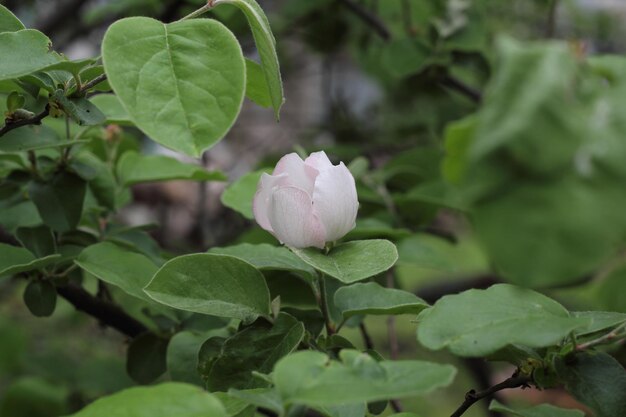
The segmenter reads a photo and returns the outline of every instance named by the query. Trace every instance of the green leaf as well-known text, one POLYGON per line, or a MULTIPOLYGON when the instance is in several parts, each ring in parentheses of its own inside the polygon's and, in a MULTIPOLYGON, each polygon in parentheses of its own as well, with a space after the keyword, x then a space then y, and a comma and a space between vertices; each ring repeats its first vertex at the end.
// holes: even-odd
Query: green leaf
POLYGON ((5 57, 11 57, 11 59, 3 59, 0 63, 0 80, 15 79, 28 74, 35 72, 59 61, 59 56, 50 49, 51 41, 42 33, 33 29, 25 29, 14 32, 6 32, 0 33, 0 56, 5 57))
POLYGON ((102 242, 88 247, 81 252, 75 262, 78 266, 107 283, 117 286, 127 293, 138 298, 148 301, 153 300, 144 293, 143 289, 151 280, 159 268, 149 258, 139 253, 134 252, 110 242, 102 242))
POLYGON ((215 396, 195 386, 181 383, 164 383, 159 385, 147 387, 133 387, 99 399, 90 404, 80 411, 68 417, 171 417, 196 417, 200 416, 221 417, 228 417, 222 405, 215 396))
POLYGON ((361 241, 353 241, 337 245, 327 255, 314 248, 302 249, 292 249, 301 259, 318 270, 345 283, 351 283, 371 277, 386 271, 394 265, 398 258, 398 254, 394 244, 386 240, 365 240, 361 241))
POLYGON ((78 143, 75 141, 63 140, 59 138, 55 131, 47 126, 42 125, 40 126, 26 126, 15 129, 2 136, 0 143, 0 151, 9 153, 14 152, 22 152, 32 150, 36 150, 61 147, 65 147, 78 143))
POLYGON ((378 362, 369 355, 352 350, 342 350, 340 354, 341 362, 333 360, 321 352, 309 351, 298 352, 288 356, 277 363, 273 375, 276 387, 286 404, 301 404, 314 407, 366 402, 426 394, 437 388, 450 385, 457 371, 450 365, 443 365, 421 361, 388 361, 378 362))
POLYGON ((7 111, 11 113, 23 107, 25 103, 25 97, 21 94, 13 90, 7 97, 6 101, 6 105, 7 111))
POLYGON ((230 256, 207 254, 194 254, 175 258, 166 263, 155 275, 144 291, 152 298, 161 303, 178 309, 223 317, 237 318, 247 322, 252 322, 259 316, 269 315, 269 291, 262 275, 258 270, 248 263, 230 256))
POLYGON ((119 20, 110 26, 104 37, 102 48, 102 56, 109 82, 133 122, 152 139, 165 146, 192 156, 197 156, 220 140, 231 127, 239 113, 245 92, 245 63, 239 44, 233 34, 218 21, 207 19, 197 19, 166 24, 146 17, 132 17, 119 20))
POLYGON ((61 256, 57 254, 44 257, 39 259, 26 249, 2 243, 0 243, 0 277, 9 276, 23 272, 39 269, 56 262, 61 256))
POLYGON ((89 126, 103 124, 106 120, 106 116, 90 101, 84 98, 68 98, 63 90, 58 90, 53 93, 52 97, 57 105, 79 125, 89 126))
POLYGON ((24 291, 23 298, 24 302, 32 314, 37 317, 48 317, 52 315, 56 307, 57 297, 56 287, 49 281, 32 280, 28 284, 24 291))
POLYGON ((522 409, 518 408, 514 409, 504 405, 493 399, 489 406, 489 410, 504 413, 509 413, 514 416, 519 417, 584 417, 585 413, 579 410, 567 409, 560 408, 549 404, 542 404, 540 405, 522 409))
POLYGON ((352 316, 361 314, 380 315, 417 314, 429 306, 427 303, 411 293, 406 291, 390 288, 385 288, 376 283, 359 283, 338 289, 334 296, 335 305, 341 310, 344 318, 348 318, 352 316))
POLYGON ((0 212, 0 224, 7 230, 13 232, 19 227, 23 227, 34 226, 42 224, 42 221, 38 213, 36 206, 30 201, 22 201, 18 203, 1 209, 0 212))
POLYGON ((457 184, 461 182, 465 175, 467 168, 467 156, 476 128, 476 116, 473 115, 449 124, 446 128, 444 134, 446 155, 443 161, 442 168, 442 173, 444 178, 451 183, 457 184))
POLYGON ((36 206, 39 213, 45 224, 49 226, 55 231, 64 232, 75 229, 81 219, 86 190, 86 182, 78 176, 68 172, 61 172, 56 174, 47 182, 32 181, 29 185, 28 190, 30 198, 36 206))
POLYGON ((211 248, 208 253, 220 254, 233 256, 241 259, 251 264, 261 271, 265 270, 270 271, 274 270, 279 271, 291 271, 301 276, 306 279, 313 279, 317 276, 314 269, 295 255, 285 247, 279 247, 268 244, 254 244, 244 243, 238 245, 219 248, 211 248))
POLYGON ((264 387, 265 383, 259 379, 251 377, 254 371, 266 374, 270 373, 278 360, 295 350, 302 340, 305 331, 303 324, 288 314, 280 313, 273 325, 262 319, 255 322, 252 326, 248 327, 226 340, 222 347, 220 354, 213 362, 209 372, 204 377, 207 382, 207 388, 211 391, 225 391, 231 388, 242 389, 264 387))
POLYGON ((235 181, 226 188, 222 194, 221 200, 224 205, 238 212, 248 219, 253 219, 254 217, 252 207, 252 203, 260 178, 265 171, 266 170, 258 170, 260 171, 251 172, 244 175, 235 181))
POLYGON ((67 398, 68 394, 68 389, 60 384, 49 381, 43 377, 18 377, 9 384, 4 390, 2 398, 0 400, 0 415, 4 416, 19 417, 47 417, 63 415, 68 412, 67 398))
POLYGON ((589 319, 572 317, 565 308, 555 301, 536 292, 506 284, 497 284, 486 290, 470 290, 459 294, 444 296, 431 308, 422 312, 418 318, 419 323, 417 333, 419 342, 429 349, 437 350, 446 347, 454 354, 466 357, 479 357, 493 353, 510 344, 517 344, 536 348, 556 345, 573 330, 589 325, 589 319))
POLYGON ((258 388, 254 389, 244 390, 228 389, 228 395, 251 405, 273 411, 280 415, 283 415, 284 410, 280 396, 276 390, 272 388, 258 388))
POLYGON ((113 94, 98 94, 88 99, 103 112, 106 118, 105 122, 109 124, 128 125, 132 125, 132 122, 126 111, 117 97, 113 94))
POLYGON ((22 23, 9 9, 2 5, 0 5, 0 33, 5 32, 14 32, 25 29, 25 27, 22 23))
POLYGON ((261 61, 262 68, 277 121, 278 120, 281 106, 284 102, 283 89, 278 58, 276 50, 276 42, 271 29, 268 19, 260 6, 253 0, 213 0, 213 6, 215 7, 221 4, 230 4, 240 9, 246 17, 251 29, 261 61))
POLYGON ((590 334, 615 327, 625 322, 626 322, 626 314, 624 313, 599 311, 587 311, 583 312, 573 312, 571 313, 573 317, 584 318, 590 321, 590 325, 580 329, 576 332, 577 336, 590 334))
POLYGON ((201 386, 203 385, 202 380, 198 371, 198 356, 202 345, 207 338, 207 336, 189 331, 182 331, 173 336, 168 344, 166 360, 167 364, 167 369, 172 380, 175 381, 184 382, 201 386))
POLYGON ((272 102, 269 90, 262 67, 256 62, 246 58, 246 97, 261 107, 272 107, 272 102))
POLYGON ((594 410, 596 417, 614 417, 622 414, 626 408, 626 371, 620 363, 606 353, 581 353, 570 357, 566 357, 556 363, 557 376, 565 384, 565 388, 577 399, 594 410))
POLYGON ((144 156, 134 152, 127 152, 123 154, 118 163, 117 171, 118 177, 124 185, 130 185, 147 182, 178 180, 207 181, 222 181, 226 179, 225 175, 218 171, 207 171, 201 166, 184 163, 174 158, 160 155, 144 156))
POLYGON ((21 227, 16 230, 15 235, 21 244, 32 253, 39 258, 54 254, 56 253, 56 242, 50 228, 44 225, 32 227, 21 227))
POLYGON ((168 340, 151 333, 143 333, 132 340, 127 351, 126 369, 129 375, 132 379, 141 384, 148 384, 154 381, 166 371, 166 355, 168 340))

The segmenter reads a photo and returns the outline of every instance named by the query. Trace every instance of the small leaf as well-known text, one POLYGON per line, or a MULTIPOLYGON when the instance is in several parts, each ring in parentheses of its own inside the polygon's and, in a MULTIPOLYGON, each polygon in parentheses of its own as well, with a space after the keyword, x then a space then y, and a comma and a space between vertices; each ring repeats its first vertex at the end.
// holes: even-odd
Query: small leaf
POLYGON ((353 283, 380 274, 393 266, 399 257, 394 244, 386 240, 364 240, 362 241, 353 241, 336 245, 327 255, 314 248, 302 249, 292 249, 301 259, 318 270, 345 283, 353 283))
POLYGON ((269 291, 262 274, 250 264, 234 257, 222 255, 204 254, 194 254, 175 258, 166 263, 155 275, 144 291, 153 299, 161 303, 178 309, 223 317, 237 318, 249 323, 258 317, 268 315, 270 311, 269 301, 269 291))
POLYGON ((139 253, 134 252, 110 242, 102 242, 88 247, 81 252, 75 262, 80 267, 105 282, 116 286, 132 296, 151 302, 151 298, 146 295, 143 289, 151 280, 159 268, 149 258, 139 253))
POLYGON ((574 397, 594 410, 597 417, 614 417, 622 414, 626 408, 626 371, 620 363, 606 353, 582 353, 566 357, 556 363, 557 376, 564 383, 566 388, 574 397))
POLYGON ((147 17, 132 17, 119 20, 109 27, 104 37, 102 47, 102 58, 109 82, 133 122, 152 139, 165 146, 192 156, 197 156, 223 138, 234 122, 241 108, 245 90, 245 64, 241 48, 233 34, 219 22, 211 19, 196 19, 165 24, 147 17))
POLYGON ((21 94, 13 90, 7 97, 6 102, 7 112, 11 113, 23 107, 25 103, 25 97, 21 94))
POLYGON ((466 357, 479 357, 493 353, 510 344, 518 344, 535 348, 556 345, 573 330, 589 325, 590 319, 572 317, 566 309, 555 301, 536 292, 506 284, 497 284, 486 290, 470 290, 459 294, 443 296, 432 308, 423 311, 418 318, 419 323, 417 333, 419 342, 428 348, 436 350, 446 347, 454 354, 466 357))
POLYGON ((579 410, 567 409, 556 407, 550 404, 543 404, 536 406, 522 409, 518 408, 514 409, 504 405, 493 399, 489 406, 489 410, 504 413, 509 413, 514 416, 519 417, 584 417, 585 413, 579 410))
POLYGON ((67 417, 174 417, 196 417, 200 416, 221 417, 228 417, 222 405, 215 396, 195 386, 181 383, 164 383, 159 385, 147 387, 133 387, 99 399, 88 405, 80 411, 67 417))
POLYGON ((16 32, 25 28, 21 21, 6 7, 0 4, 0 33, 5 32, 16 32))
POLYGON ((31 252, 23 248, 1 243, 0 244, 0 277, 9 276, 23 272, 39 269, 56 262, 61 256, 61 255, 56 254, 37 259, 31 252))
POLYGON ((269 92, 276 119, 279 119, 280 110, 284 102, 283 89, 278 58, 276 50, 276 42, 274 37, 268 20, 262 9, 255 0, 213 0, 214 7, 224 4, 230 4, 240 9, 246 17, 251 29, 261 61, 261 65, 269 92))
POLYGON ((45 224, 49 226, 55 231, 64 232, 75 229, 79 222, 82 215, 83 204, 86 191, 86 182, 78 176, 68 172, 61 172, 56 174, 50 181, 46 182, 32 181, 29 186, 28 190, 30 197, 36 206, 39 213, 45 224))
POLYGON ((132 340, 128 348, 127 355, 126 368, 129 375, 132 379, 141 384, 148 384, 154 381, 166 371, 166 353, 168 341, 158 336, 151 333, 143 333, 132 340))
POLYGON ((207 171, 201 166, 184 163, 170 157, 160 155, 144 156, 134 152, 125 152, 118 162, 117 173, 120 180, 124 185, 131 185, 139 183, 176 180, 209 181, 222 181, 226 179, 225 175, 218 171, 207 171))
POLYGON ((14 32, 6 32, 0 33, 0 56, 5 57, 11 57, 11 59, 2 59, 0 62, 0 80, 16 79, 20 77, 40 70, 61 60, 58 55, 50 50, 51 42, 43 33, 33 29, 25 29, 14 32))
POLYGON ((37 317, 48 317, 52 315, 56 307, 57 295, 56 289, 54 285, 48 281, 31 280, 25 289, 23 296, 24 302, 32 314, 37 317))
POLYGON ((52 97, 57 105, 78 124, 82 126, 89 126, 101 124, 106 121, 106 116, 90 101, 84 98, 67 98, 63 90, 58 90, 53 93, 52 97))
POLYGON ((376 283, 359 283, 338 289, 334 296, 335 305, 341 310, 345 319, 355 315, 364 314, 376 315, 417 314, 429 306, 428 304, 413 294, 402 290, 390 288, 385 288, 376 283))
POLYGON ((437 388, 450 385, 456 373, 455 367, 422 361, 388 361, 378 362, 367 354, 352 350, 342 350, 340 354, 341 362, 331 359, 321 352, 309 351, 298 352, 284 358, 276 364, 273 375, 276 387, 286 404, 301 404, 313 407, 326 406, 383 400, 426 394, 437 388))
POLYGON ((224 205, 238 212, 248 219, 253 219, 254 217, 252 207, 252 203, 261 175, 267 171, 263 170, 251 172, 244 175, 228 186, 224 191, 221 197, 221 200, 224 205))

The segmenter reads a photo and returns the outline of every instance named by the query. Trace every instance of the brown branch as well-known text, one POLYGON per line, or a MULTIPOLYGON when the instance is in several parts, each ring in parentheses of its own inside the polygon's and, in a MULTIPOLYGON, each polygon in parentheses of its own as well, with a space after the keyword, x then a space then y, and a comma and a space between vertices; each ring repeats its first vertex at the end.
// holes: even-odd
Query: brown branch
POLYGON ((80 93, 85 92, 90 89, 94 87, 98 84, 106 80, 107 79, 107 75, 105 74, 101 74, 88 82, 82 85, 80 89, 80 93))
POLYGON ((68 284, 68 285, 57 287, 57 293, 71 304, 78 310, 92 316, 104 325, 112 328, 129 337, 135 337, 148 330, 145 326, 122 310, 119 306, 108 301, 95 297, 76 284, 68 284))
POLYGON ((366 328, 363 322, 362 321, 359 325, 359 329, 366 349, 368 350, 372 350, 374 349, 374 345, 373 341, 366 328))
POLYGON ((498 392, 505 389, 510 389, 522 387, 523 388, 529 387, 529 383, 533 381, 529 376, 523 375, 514 375, 513 376, 500 383, 497 384, 485 390, 481 391, 470 390, 466 395, 464 401, 461 405, 450 417, 459 417, 465 413, 473 404, 498 392))
POLYGON ((24 119, 13 121, 5 120, 5 125, 0 128, 0 137, 12 130, 23 126, 32 125, 40 125, 42 120, 49 115, 49 105, 46 105, 45 109, 41 112, 32 117, 24 119))
POLYGON ((379 35, 383 40, 388 41, 391 39, 391 33, 384 23, 379 17, 363 7, 359 4, 352 0, 337 0, 352 12, 355 16, 359 17, 362 21, 368 25, 373 29, 375 33, 379 35))
POLYGON ((466 84, 462 81, 450 75, 445 75, 441 81, 441 84, 446 87, 456 91, 465 96, 477 104, 480 104, 482 101, 482 93, 473 87, 466 84))

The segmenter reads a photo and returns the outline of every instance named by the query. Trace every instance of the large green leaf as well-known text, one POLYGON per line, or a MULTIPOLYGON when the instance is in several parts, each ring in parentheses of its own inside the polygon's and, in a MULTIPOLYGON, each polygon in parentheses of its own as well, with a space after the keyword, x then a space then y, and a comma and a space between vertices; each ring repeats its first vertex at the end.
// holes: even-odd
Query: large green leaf
POLYGON ((35 72, 59 61, 59 56, 50 49, 51 41, 42 33, 33 29, 26 29, 13 32, 6 32, 0 33, 0 56, 5 57, 0 62, 0 80, 15 79, 28 74, 35 72), (12 59, 5 59, 10 56, 12 59))
POLYGON ((126 152, 119 160, 117 169, 118 177, 124 185, 131 185, 139 183, 175 180, 214 181, 224 181, 226 178, 224 174, 218 171, 207 171, 201 166, 184 163, 174 158, 161 155, 142 156, 135 152, 126 152))
POLYGON ((247 262, 230 256, 209 254, 194 254, 175 258, 166 263, 155 275, 144 291, 151 297, 158 302, 178 309, 224 317, 236 318, 250 323, 259 316, 269 315, 269 291, 262 274, 247 262))
POLYGON ((242 259, 261 270, 269 270, 290 271, 309 279, 315 278, 316 272, 311 266, 304 262, 285 247, 279 247, 268 244, 254 244, 244 243, 239 245, 219 248, 212 248, 207 253, 211 253, 229 255, 242 259))
POLYGON ((275 363, 281 358, 295 350, 302 340, 305 331, 303 324, 288 314, 280 313, 273 325, 261 319, 228 339, 223 345, 219 356, 213 361, 208 374, 203 375, 207 382, 207 388, 211 391, 226 391, 230 388, 243 389, 260 387, 264 385, 263 381, 253 378, 251 374, 254 371, 266 374, 270 373, 275 363))
POLYGON ((37 258, 30 252, 23 248, 10 245, 4 243, 0 243, 0 277, 9 276, 19 273, 38 269, 54 263, 62 256, 57 254, 48 256, 41 258, 37 258))
POLYGON ((75 262, 81 268, 97 277, 103 281, 116 286, 120 288, 127 293, 141 299, 152 301, 143 290, 157 271, 158 267, 147 257, 141 254, 122 247, 110 242, 102 242, 88 247, 81 252, 75 262))
POLYGON ((391 288, 385 288, 376 283, 359 283, 338 289, 334 296, 334 301, 337 308, 341 310, 345 319, 354 315, 365 314, 377 315, 406 314, 417 314, 429 306, 427 303, 410 292, 391 288))
POLYGON ((221 197, 221 200, 224 205, 238 212, 248 219, 253 219, 254 217, 252 207, 253 198, 257 190, 257 186, 261 176, 266 171, 262 170, 258 171, 252 172, 246 174, 228 186, 224 191, 221 197))
POLYGON ((378 362, 367 354, 352 350, 341 350, 340 355, 341 361, 330 360, 328 356, 320 352, 308 351, 299 352, 286 357, 277 363, 273 375, 275 384, 285 403, 303 404, 314 407, 366 402, 426 394, 434 389, 450 385, 457 371, 450 365, 443 365, 421 361, 386 361, 378 362))
POLYGON ((70 417, 109 417, 113 416, 120 417, 193 417, 206 416, 217 417, 227 417, 224 407, 215 396, 195 386, 181 383, 164 383, 159 385, 147 387, 133 387, 99 399, 90 404, 70 417))
POLYGON ((255 0, 213 0, 213 6, 215 7, 221 4, 230 4, 238 8, 243 12, 247 19, 251 29, 261 61, 261 64, 274 111, 277 119, 279 118, 280 109, 284 101, 283 90, 278 58, 276 51, 276 42, 274 37, 268 20, 262 9, 255 0))
POLYGON ((233 34, 218 21, 207 19, 198 19, 167 24, 146 17, 133 17, 119 20, 110 26, 103 39, 102 56, 109 82, 133 122, 150 137, 165 146, 196 157, 220 140, 231 127, 240 111, 245 91, 245 63, 239 44, 233 34))
POLYGON ((351 283, 371 277, 386 271, 394 265, 398 258, 398 253, 394 244, 389 241, 375 239, 373 240, 353 241, 337 245, 326 254, 314 248, 300 249, 293 249, 294 253, 304 261, 318 270, 345 283, 351 283))
POLYGON ((555 301, 536 292, 506 284, 497 284, 486 290, 469 290, 460 294, 444 296, 431 308, 424 311, 420 314, 417 334, 419 342, 431 349, 441 349, 446 347, 453 353, 460 356, 479 357, 493 353, 510 344, 518 344, 536 348, 556 345, 572 331, 590 324, 590 319, 572 317, 566 309, 555 301))
POLYGON ((0 33, 5 32, 15 32, 21 30, 25 28, 21 21, 9 10, 4 6, 0 4, 0 33))
POLYGON ((81 219, 86 190, 86 182, 75 174, 63 171, 56 174, 47 182, 36 181, 32 181, 28 188, 29 196, 36 206, 39 214, 46 225, 59 232, 65 232, 75 229, 81 219))
POLYGON ((525 408, 511 408, 504 405, 493 399, 489 406, 489 410, 509 414, 516 417, 584 417, 585 413, 579 410, 559 408, 549 404, 543 404, 536 406, 525 408))
POLYGON ((106 118, 106 123, 122 125, 132 125, 132 122, 126 111, 115 94, 98 94, 89 99, 89 100, 103 112, 106 118))
POLYGON ((556 370, 560 380, 564 383, 567 390, 580 401, 594 410, 597 417, 613 417, 622 415, 626 409, 626 371, 622 365, 606 353, 590 353, 584 352, 564 359, 557 362, 556 370))

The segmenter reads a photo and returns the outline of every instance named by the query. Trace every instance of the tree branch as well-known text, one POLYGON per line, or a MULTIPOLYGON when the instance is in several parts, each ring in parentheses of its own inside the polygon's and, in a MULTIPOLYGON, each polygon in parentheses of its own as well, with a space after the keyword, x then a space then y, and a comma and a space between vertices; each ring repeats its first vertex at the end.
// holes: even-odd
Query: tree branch
POLYGON ((482 101, 482 93, 473 87, 466 84, 460 80, 450 75, 445 75, 441 81, 442 85, 456 91, 465 96, 477 104, 480 104, 482 101))
POLYGON ((49 105, 46 105, 44 110, 38 114, 30 118, 15 121, 11 121, 5 120, 5 125, 0 128, 0 137, 1 137, 10 131, 17 128, 28 125, 40 125, 42 120, 49 115, 49 105))
POLYGON ((362 322, 360 323, 359 324, 359 329, 366 349, 369 350, 373 350, 374 348, 374 344, 372 339, 367 330, 364 323, 362 322))
POLYGON ((352 12, 356 16, 360 18, 361 20, 372 28, 376 34, 380 36, 383 40, 388 41, 391 39, 391 33, 389 30, 379 17, 369 11, 359 4, 352 0, 337 0, 352 12))
POLYGON ((90 294, 81 287, 75 284, 68 284, 68 285, 57 287, 57 293, 71 304, 78 310, 92 316, 104 325, 112 328, 129 337, 134 337, 142 333, 147 331, 147 328, 141 323, 126 313, 117 305, 105 300, 99 299, 90 294))
POLYGON ((81 86, 80 91, 81 92, 85 92, 100 83, 106 80, 107 79, 107 75, 103 73, 86 83, 81 86))
POLYGON ((465 413, 473 404, 502 390, 522 387, 523 388, 528 387, 532 380, 529 376, 523 375, 513 375, 513 376, 500 383, 497 384, 485 390, 476 392, 475 390, 471 390, 466 394, 464 402, 462 404, 450 417, 459 417, 465 413))

